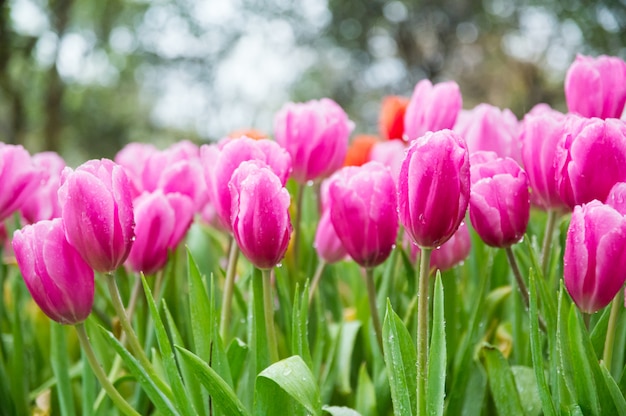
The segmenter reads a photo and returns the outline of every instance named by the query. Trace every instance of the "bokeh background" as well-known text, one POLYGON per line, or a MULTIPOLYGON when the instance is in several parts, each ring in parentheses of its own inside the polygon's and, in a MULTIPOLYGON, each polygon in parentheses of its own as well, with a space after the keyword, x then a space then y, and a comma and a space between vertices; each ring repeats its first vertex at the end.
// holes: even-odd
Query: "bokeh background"
POLYGON ((343 106, 356 124, 355 133, 376 133, 381 98, 390 94, 410 96, 416 82, 427 77, 434 81, 457 80, 467 109, 481 102, 512 109, 519 118, 536 103, 545 102, 564 112, 563 76, 577 53, 626 56, 626 0, 581 1, 445 0, 318 0, 0 0, 0 141, 24 144, 30 151, 57 150, 73 165, 94 157, 111 157, 128 141, 149 141, 161 146, 186 138, 199 143, 220 138, 234 130, 251 127, 271 134, 273 115, 285 102, 331 97, 343 106))

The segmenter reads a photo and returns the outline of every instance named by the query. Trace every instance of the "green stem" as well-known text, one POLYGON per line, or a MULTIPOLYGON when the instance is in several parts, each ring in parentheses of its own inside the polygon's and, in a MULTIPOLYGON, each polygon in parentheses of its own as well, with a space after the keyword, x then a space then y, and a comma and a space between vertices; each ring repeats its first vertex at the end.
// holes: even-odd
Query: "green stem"
POLYGON ((378 311, 376 300, 376 291, 374 279, 374 268, 369 266, 366 270, 366 282, 367 286, 368 298, 374 329, 377 341, 380 351, 384 354, 383 350, 382 337, 382 328, 378 311))
POLYGON ((270 358, 272 364, 278 361, 279 358, 278 351, 276 334, 274 322, 274 309, 271 284, 271 269, 262 269, 263 285, 263 299, 265 322, 270 358))
POLYGON ((427 361, 428 357, 428 346, 429 316, 428 309, 429 305, 428 300, 429 287, 430 261, 432 248, 420 247, 421 251, 420 264, 418 282, 418 306, 417 331, 417 416, 421 416, 426 415, 426 404, 427 400, 426 391, 426 387, 428 375, 427 361))
POLYGON ((325 261, 320 259, 320 261, 318 265, 313 278, 311 282, 311 285, 309 289, 309 308, 312 303, 315 296, 316 291, 322 276, 326 263, 325 261))
MULTIPOLYGON (((137 303, 137 300, 142 288, 142 285, 140 277, 136 275, 135 278, 135 282, 131 294, 127 309, 127 314, 129 317, 129 321, 132 317, 137 303)), ((122 356, 116 355, 107 377, 109 380, 113 380, 117 375, 122 365, 122 356)), ((106 391, 102 389, 97 397, 94 405, 94 409, 99 409, 104 399, 106 391)), ((123 332, 120 338, 121 345, 125 345, 127 337, 125 332, 123 332)))
POLYGON ((130 404, 123 398, 110 382, 98 361, 96 356, 92 348, 83 323, 80 323, 75 325, 79 340, 89 362, 96 376, 114 403, 124 414, 132 416, 139 416, 140 414, 132 408, 130 404))
POLYGON ((228 261, 224 285, 222 300, 222 308, 220 320, 220 335, 224 343, 227 343, 228 331, 230 325, 233 294, 234 293, 235 275, 236 267, 239 253, 239 249, 237 243, 234 239, 231 239, 228 261))
POLYGON ((172 397, 172 393, 169 387, 156 372, 152 364, 146 355, 130 323, 129 318, 123 305, 114 275, 106 272, 105 277, 114 309, 120 321, 120 323, 127 337, 130 348, 138 359, 140 363, 146 370, 149 375, 161 391, 165 393, 168 397, 172 397))
POLYGON ((294 232, 293 236, 294 240, 294 262, 295 270, 297 271, 299 266, 300 246, 300 238, 301 228, 302 214, 303 200, 305 185, 299 183, 297 184, 296 199, 296 216, 294 226, 294 232))
POLYGON ((546 225, 542 247, 541 257, 542 267, 542 272, 545 278, 547 278, 546 274, 547 274, 550 257, 550 250, 552 241, 557 218, 558 216, 556 210, 549 210, 546 225))
POLYGON ((621 289, 612 302, 604 347, 603 356, 603 360, 607 369, 611 372, 612 362, 612 358, 613 352, 616 327, 619 315, 620 308, 622 304, 622 300, 620 295, 621 289))
MULTIPOLYGON (((520 293, 525 306, 526 311, 530 310, 529 309, 529 292, 524 280, 523 279, 513 252, 510 245, 505 248, 506 255, 510 265, 520 293)), ((540 314, 538 316, 539 326, 541 330, 545 333, 547 330, 545 322, 540 314)))

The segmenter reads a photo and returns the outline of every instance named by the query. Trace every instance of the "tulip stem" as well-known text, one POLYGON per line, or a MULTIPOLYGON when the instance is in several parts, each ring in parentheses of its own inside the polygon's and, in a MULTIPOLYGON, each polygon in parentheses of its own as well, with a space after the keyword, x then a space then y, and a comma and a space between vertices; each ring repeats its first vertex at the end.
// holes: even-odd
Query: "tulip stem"
POLYGON ((310 285, 309 290, 309 308, 313 301, 318 286, 322 275, 326 265, 326 261, 320 260, 310 285))
POLYGON ((366 282, 367 286, 368 298, 374 329, 377 341, 380 351, 384 354, 383 350, 382 337, 382 328, 379 315, 376 301, 377 299, 376 295, 376 291, 374 279, 374 268, 369 266, 366 270, 366 282))
POLYGON ((151 378, 159 388, 163 392, 170 397, 172 396, 171 390, 158 375, 145 353, 130 323, 129 318, 123 305, 119 291, 116 283, 115 276, 111 273, 106 273, 105 275, 113 306, 122 327, 126 335, 131 349, 134 353, 151 378))
POLYGON ((271 282, 271 269, 262 269, 263 287, 263 299, 265 322, 269 350, 271 363, 277 362, 279 357, 278 352, 277 341, 274 320, 274 309, 271 282))
POLYGON ((139 414, 120 394, 115 388, 107 377, 96 356, 94 350, 93 350, 83 323, 79 323, 74 326, 77 332, 80 343, 94 373, 105 390, 116 406, 125 414, 131 416, 139 416, 139 414))
POLYGON ((550 257, 550 250, 557 218, 557 212, 554 210, 549 210, 548 213, 541 254, 542 271, 544 278, 547 278, 546 274, 547 274, 550 257))
POLYGON ((299 266, 300 244, 300 238, 302 215, 303 200, 305 185, 299 183, 297 184, 296 199, 296 215, 294 227, 294 267, 297 271, 299 266))
POLYGON ((222 308, 220 322, 220 335, 224 343, 227 343, 228 332, 230 324, 231 316, 232 302, 234 290, 236 265, 238 260, 239 250, 237 242, 233 239, 231 239, 228 261, 224 285, 222 300, 222 308))
POLYGON ((420 247, 421 251, 418 284, 418 301, 417 336, 417 416, 421 416, 426 415, 426 406, 427 396, 426 387, 428 375, 428 351, 429 313, 428 309, 429 305, 428 301, 429 287, 430 261, 432 248, 420 247))
POLYGON ((611 372, 613 350, 614 346, 614 342, 617 322, 619 316, 619 312, 621 304, 621 295, 620 297, 621 289, 612 302, 606 336, 604 347, 603 356, 603 360, 607 369, 611 372))
MULTIPOLYGON (((506 255, 510 265, 520 293, 526 309, 528 312, 529 308, 529 292, 527 287, 523 279, 513 252, 510 245, 505 248, 506 255)), ((547 330, 546 324, 541 315, 538 315, 538 320, 540 329, 545 333, 547 330)))

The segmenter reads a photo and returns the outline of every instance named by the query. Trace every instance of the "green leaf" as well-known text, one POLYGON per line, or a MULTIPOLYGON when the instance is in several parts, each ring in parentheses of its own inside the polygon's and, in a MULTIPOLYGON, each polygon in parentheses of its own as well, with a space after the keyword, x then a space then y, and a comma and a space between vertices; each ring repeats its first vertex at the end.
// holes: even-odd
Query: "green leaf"
POLYGON ((508 363, 499 350, 491 345, 485 344, 481 350, 481 354, 485 368, 487 372, 490 389, 498 414, 503 415, 523 415, 524 411, 518 393, 513 374, 508 363))
POLYGON ((142 272, 141 279, 145 294, 155 328, 159 349, 164 362, 164 366, 166 374, 172 388, 175 403, 179 411, 186 415, 192 415, 197 414, 188 398, 189 394, 183 384, 172 348, 163 323, 157 308, 149 286, 142 272))
POLYGON ((542 414, 542 405, 533 368, 522 366, 511 366, 511 370, 513 374, 518 393, 521 400, 522 407, 524 408, 524 414, 528 416, 538 416, 542 414))
POLYGON ((316 381, 306 363, 298 356, 293 356, 275 363, 258 374, 255 391, 255 415, 304 414, 303 409, 307 414, 322 415, 320 392, 316 381), (293 412, 288 411, 290 408, 293 412))
POLYGON ((433 324, 428 361, 427 404, 427 414, 440 416, 443 415, 445 394, 446 368, 447 358, 444 314, 444 296, 440 271, 437 272, 435 283, 433 306, 433 324))
POLYGON ((103 327, 99 326, 100 331, 104 337, 120 356, 126 365, 128 369, 138 382, 159 411, 168 415, 177 415, 179 414, 175 406, 170 400, 165 393, 162 392, 151 378, 145 369, 113 335, 103 327))
POLYGON ((365 363, 363 363, 360 368, 358 378, 358 382, 356 391, 355 406, 357 411, 364 416, 374 416, 378 414, 377 410, 376 395, 375 387, 367 372, 367 367, 365 363))
POLYGON ((338 362, 339 371, 338 378, 338 390, 343 394, 352 394, 352 389, 350 383, 352 360, 353 351, 357 335, 361 327, 360 321, 344 322, 340 338, 338 362))
MULTIPOLYGON (((198 415, 204 415, 205 405, 203 401, 201 384, 196 383, 194 379, 193 371, 190 365, 179 357, 179 361, 181 372, 185 385, 195 409, 198 413, 198 415)), ((185 346, 183 340, 165 300, 163 298, 162 304, 173 345, 185 346)), ((179 356, 181 352, 176 351, 177 356, 179 356)))
POLYGON ((616 409, 618 414, 621 416, 626 416, 626 400, 624 396, 616 382, 605 366, 604 363, 600 363, 599 366, 601 370, 603 377, 616 409))
POLYGON ((193 370, 197 378, 205 387, 209 392, 213 401, 228 415, 237 416, 244 416, 250 415, 229 384, 220 377, 218 373, 199 357, 186 349, 176 345, 175 347, 180 354, 184 361, 188 363, 193 370))
POLYGON ((247 344, 238 338, 234 338, 231 342, 227 350, 228 361, 230 365, 231 373, 233 380, 234 386, 236 386, 238 382, 244 368, 244 364, 249 353, 249 349, 247 344))
POLYGON ((22 415, 28 413, 27 393, 27 377, 23 377, 26 369, 26 362, 24 343, 24 322, 21 316, 21 304, 20 299, 22 279, 13 279, 12 292, 15 298, 13 312, 12 332, 13 340, 13 354, 10 361, 10 370, 12 374, 10 377, 13 381, 10 386, 16 413, 22 415))
POLYGON ((308 284, 306 284, 302 294, 300 292, 297 284, 294 299, 292 317, 293 315, 291 337, 292 337, 291 348, 292 354, 300 355, 312 370, 313 365, 309 347, 308 332, 308 284))
MULTIPOLYGON (((576 390, 579 403, 584 413, 597 415, 601 414, 596 385, 591 367, 582 338, 582 329, 577 320, 577 308, 571 308, 569 314, 569 321, 568 328, 571 351, 572 362, 575 363, 572 367, 573 383, 576 390)), ((597 361, 596 357, 592 358, 597 361)))
POLYGON ((573 383, 573 372, 571 358, 571 350, 569 340, 567 336, 568 330, 567 314, 570 309, 565 298, 565 290, 562 284, 559 293, 558 306, 557 329, 556 339, 557 338, 556 348, 557 362, 558 389, 561 406, 570 411, 574 411, 578 406, 576 394, 573 383))
POLYGON ((542 350, 541 335, 538 322, 538 316, 536 278, 534 271, 531 267, 529 274, 529 286, 530 298, 529 307, 530 317, 529 321, 530 329, 530 339, 533 368, 543 411, 545 416, 556 416, 556 409, 552 400, 550 391, 545 377, 544 368, 544 363, 542 350))
POLYGON ((386 310, 386 314, 383 326, 383 341, 384 357, 390 384, 392 400, 395 414, 407 415, 412 415, 417 407, 416 396, 417 385, 416 356, 416 348, 408 331, 399 317, 393 310, 390 302, 388 301, 386 310))
POLYGON ((353 409, 347 408, 349 407, 329 406, 324 406, 323 411, 328 413, 333 416, 362 416, 359 412, 353 409))
POLYGON ((57 380, 56 386, 59 398, 59 402, 61 414, 68 415, 72 415, 76 413, 72 392, 72 387, 69 374, 70 369, 67 344, 65 327, 51 320, 50 323, 51 335, 50 358, 53 372, 57 380))

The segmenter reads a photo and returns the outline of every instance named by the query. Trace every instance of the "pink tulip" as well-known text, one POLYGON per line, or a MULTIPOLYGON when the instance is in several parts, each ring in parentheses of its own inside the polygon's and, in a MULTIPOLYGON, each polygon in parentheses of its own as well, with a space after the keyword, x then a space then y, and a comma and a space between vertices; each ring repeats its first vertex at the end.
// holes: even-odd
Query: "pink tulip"
POLYGON ((292 177, 299 183, 326 177, 342 167, 348 148, 349 136, 353 128, 353 124, 339 105, 330 99, 325 98, 318 101, 314 100, 304 103, 287 103, 277 114, 274 121, 275 139, 291 155, 293 167, 292 177))
POLYGON ((256 160, 265 163, 278 177, 282 185, 285 184, 291 171, 291 160, 289 154, 275 142, 267 139, 255 140, 245 137, 237 139, 228 139, 216 145, 202 145, 201 150, 201 157, 209 198, 215 209, 216 213, 225 229, 231 230, 231 195, 228 184, 234 172, 242 162, 256 160))
POLYGON ((406 110, 404 122, 406 140, 411 141, 423 135, 427 132, 432 132, 444 129, 452 129, 456 121, 458 114, 462 107, 462 98, 459 87, 455 82, 445 82, 434 85, 428 80, 424 79, 417 84, 415 88, 409 104, 406 110))
POLYGON ((532 191, 531 201, 544 209, 555 209, 560 210, 566 207, 559 195, 556 178, 557 148, 564 132, 564 125, 563 121, 565 117, 562 113, 556 111, 545 105, 537 105, 526 115, 522 123, 520 140, 522 144, 522 159, 532 191))
POLYGON ((528 225, 530 209, 530 201, 527 178, 525 173, 517 163, 511 158, 500 158, 493 152, 476 152, 470 159, 471 182, 470 207, 469 213, 472 224, 477 233, 486 244, 495 247, 507 247, 519 241, 523 236, 528 225))
POLYGON ((65 166, 65 162, 56 152, 42 152, 34 155, 32 158, 33 164, 41 169, 41 182, 39 187, 34 190, 22 205, 21 210, 23 216, 28 223, 33 223, 43 220, 48 220, 61 217, 61 210, 57 195, 61 180, 61 173, 65 166))
POLYGON ((17 262, 27 287, 35 301, 47 316, 56 321, 63 324, 76 324, 85 320, 91 312, 94 298, 94 272, 74 248, 66 239, 61 219, 41 221, 33 225, 28 225, 14 234, 13 245, 17 262))
POLYGON ((261 269, 270 269, 277 265, 285 255, 288 245, 292 229, 289 213, 290 195, 274 172, 261 161, 248 161, 243 163, 233 172, 229 187, 232 197, 232 208, 231 225, 235 239, 242 253, 249 259, 252 264, 261 269))
POLYGON ((557 149, 557 183, 560 197, 572 210, 574 206, 595 200, 605 201, 614 183, 626 181, 626 122, 616 119, 601 120, 596 118, 588 119, 571 116, 566 121, 564 134, 557 149))
POLYGON ((28 152, 20 145, 9 145, 0 142, 0 222, 11 216, 14 212, 20 209, 22 205, 32 194, 40 184, 41 180, 41 171, 34 165, 28 152))
POLYGON ((331 179, 329 187, 330 199, 330 212, 331 220, 337 235, 348 253, 356 263, 366 268, 374 267, 385 261, 389 255, 395 243, 398 229, 396 188, 390 172, 386 167, 377 162, 369 162, 359 167, 346 167, 337 172, 331 179))
POLYGON ((407 146, 404 141, 396 140, 391 140, 389 141, 376 143, 373 147, 370 153, 370 160, 379 162, 388 167, 396 184, 398 183, 398 179, 402 163, 406 154, 407 146))
POLYGON ((468 150, 471 154, 478 151, 492 151, 501 157, 510 157, 517 161, 520 161, 519 123, 515 115, 508 109, 502 110, 494 106, 482 103, 471 110, 461 110, 453 130, 465 139, 468 150))
POLYGON ((610 206, 595 200, 589 203, 574 208, 566 239, 564 257, 564 282, 568 292, 580 310, 586 313, 593 313, 607 306, 622 287, 626 278, 626 218, 610 206))
POLYGON ((177 193, 164 193, 160 189, 150 193, 144 193, 134 201, 135 231, 136 238, 126 262, 133 271, 148 274, 152 274, 164 267, 168 258, 168 252, 175 249, 183 238, 193 220, 194 210, 193 201, 185 195, 177 193))
POLYGON ((413 241, 421 247, 436 248, 446 242, 458 228, 465 215, 469 201, 470 187, 469 155, 463 139, 451 130, 444 130, 432 133, 428 133, 414 141, 409 148, 401 168, 398 187, 400 221, 413 241))
POLYGON ((340 261, 346 257, 347 253, 333 226, 329 209, 326 209, 321 216, 317 228, 314 242, 314 246, 319 257, 321 259, 326 263, 331 264, 340 261))
MULTIPOLYGON (((457 230, 449 240, 431 252, 430 265, 431 269, 438 269, 442 271, 449 270, 461 263, 469 256, 471 248, 471 239, 466 223, 462 222, 457 230)), ((416 262, 417 255, 420 251, 419 247, 414 244, 410 244, 410 252, 413 262, 416 262)))
POLYGON ((626 182, 617 182, 612 188, 606 201, 606 204, 612 207, 622 215, 626 215, 626 182))
POLYGON ((130 182, 123 168, 108 159, 88 161, 73 171, 67 167, 63 172, 62 185, 58 192, 67 239, 93 269, 99 272, 110 272, 116 269, 125 261, 130 251, 134 237, 134 221, 130 182))
POLYGON ((598 117, 603 119, 621 118, 626 100, 626 62, 617 57, 601 56, 594 58, 582 55, 578 55, 568 70, 565 79, 565 95, 569 111, 587 117, 598 117))
POLYGON ((139 196, 144 190, 142 179, 143 172, 147 161, 151 155, 158 152, 157 148, 151 144, 135 142, 129 143, 116 154, 114 161, 125 169, 127 175, 132 185, 132 194, 133 198, 139 196))

